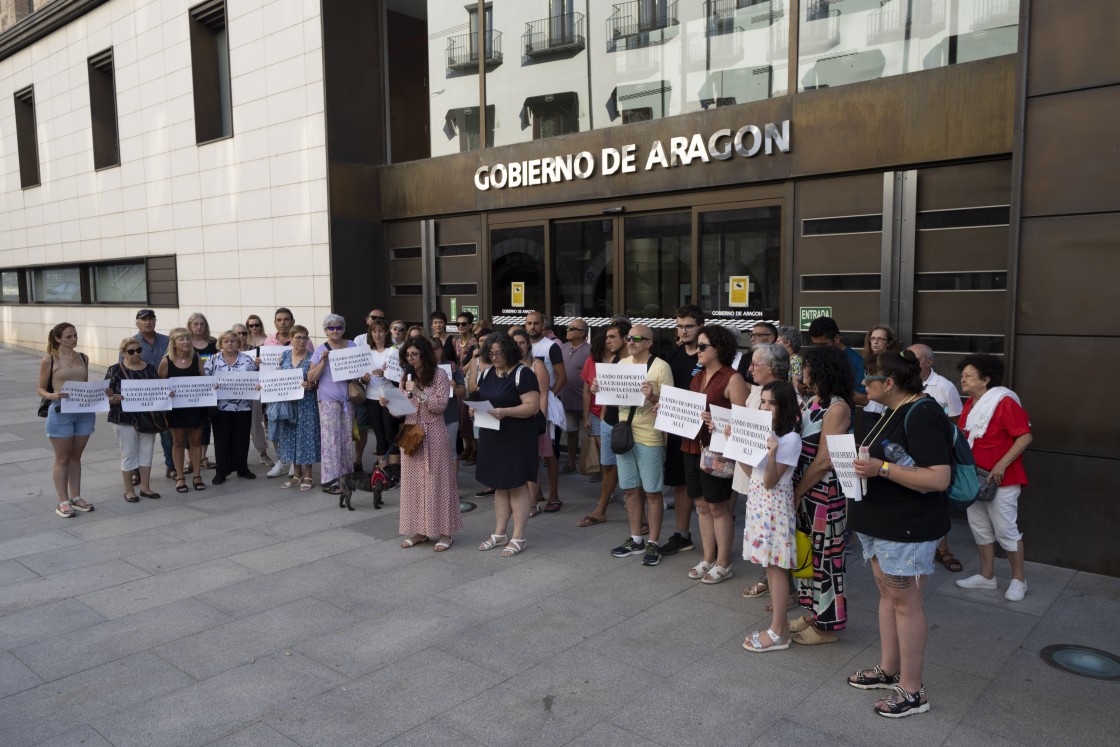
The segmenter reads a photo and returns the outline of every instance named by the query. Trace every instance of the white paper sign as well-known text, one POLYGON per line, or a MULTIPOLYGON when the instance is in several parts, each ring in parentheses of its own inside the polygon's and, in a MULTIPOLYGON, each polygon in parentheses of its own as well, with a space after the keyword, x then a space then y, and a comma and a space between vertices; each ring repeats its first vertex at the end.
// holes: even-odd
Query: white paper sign
POLYGON ((416 409, 409 398, 396 387, 389 386, 385 386, 381 389, 387 402, 387 407, 390 413, 395 417, 403 417, 415 413, 416 409))
POLYGON ((725 427, 731 424, 732 413, 732 409, 714 405, 709 405, 713 426, 709 448, 710 450, 720 454, 723 454, 727 444, 727 439, 724 435, 725 427))
POLYGON ((860 479, 856 473, 853 462, 856 458, 857 453, 854 436, 850 434, 840 434, 824 436, 834 471, 841 486, 843 495, 852 500, 858 501, 862 499, 860 479))
POLYGON ((172 409, 171 387, 168 380, 130 380, 122 379, 121 386, 123 399, 121 404, 123 412, 145 412, 168 411, 172 409))
POLYGON ((488 401, 471 401, 468 406, 474 410, 474 422, 478 427, 493 430, 500 430, 501 421, 496 418, 491 414, 495 407, 488 401))
POLYGON ((172 377, 167 379, 174 394, 172 398, 172 405, 174 409, 180 409, 194 407, 217 407, 217 399, 215 385, 217 381, 216 377, 210 376, 190 377, 172 377))
POLYGON ((444 370, 447 375, 449 382, 449 399, 454 398, 455 396, 455 383, 453 379, 452 366, 449 364, 438 364, 439 368, 444 370))
POLYGON ((339 382, 352 380, 360 378, 370 371, 374 365, 370 348, 366 347, 354 347, 331 350, 328 358, 332 381, 339 382))
POLYGON ((398 349, 393 348, 390 355, 385 358, 384 373, 384 377, 390 381, 395 383, 399 383, 404 375, 400 365, 398 349))
POLYGON ((258 388, 259 378, 259 372, 222 372, 217 374, 218 384, 217 399, 222 400, 260 400, 260 392, 258 388))
POLYGON ((767 453, 767 441, 773 430, 773 414, 768 411, 752 409, 737 405, 732 405, 732 433, 724 452, 724 456, 754 467, 758 465, 767 453))
POLYGON ((595 395, 595 403, 601 405, 626 406, 642 407, 645 403, 645 398, 641 391, 641 384, 647 379, 647 367, 643 364, 611 364, 595 363, 597 391, 595 395))
POLYGON ((260 401, 264 404, 275 402, 300 400, 304 397, 305 391, 302 385, 304 381, 304 373, 301 367, 297 369, 287 369, 271 372, 263 372, 259 374, 260 394, 260 401))
POLYGON ((707 406, 707 397, 705 393, 669 386, 663 386, 660 391, 659 405, 654 425, 655 429, 690 439, 696 438, 701 428, 705 426, 702 415, 707 406))
POLYGON ((66 398, 61 398, 61 413, 90 413, 109 412, 109 402, 106 394, 107 382, 103 381, 85 382, 75 382, 65 382, 61 389, 61 393, 68 394, 66 398))
POLYGON ((264 373, 278 370, 279 362, 284 352, 291 352, 291 345, 286 346, 262 346, 257 349, 257 356, 260 360, 259 372, 264 373))

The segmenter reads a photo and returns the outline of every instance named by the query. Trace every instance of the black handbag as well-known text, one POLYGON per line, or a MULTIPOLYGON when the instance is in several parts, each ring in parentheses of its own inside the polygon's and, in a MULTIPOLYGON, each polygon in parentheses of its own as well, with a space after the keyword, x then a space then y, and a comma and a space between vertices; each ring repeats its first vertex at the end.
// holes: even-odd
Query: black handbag
POLYGON ((999 485, 990 479, 990 472, 981 468, 977 467, 976 470, 980 486, 975 498, 979 502, 989 502, 993 500, 999 487, 999 485))
MULTIPOLYGON (((42 397, 37 413, 39 417, 46 418, 52 401, 42 397)), ((50 372, 46 388, 48 392, 53 393, 53 387, 52 383, 53 377, 53 373, 54 355, 51 356, 50 372)))
MULTIPOLYGON (((137 432, 145 434, 156 434, 161 433, 170 429, 169 420, 165 411, 152 411, 150 412, 139 412, 131 413, 133 417, 133 427, 137 432)), ((120 370, 125 378, 132 379, 133 377, 126 373, 129 370, 121 363, 120 370)))
POLYGON ((632 424, 633 416, 638 407, 631 407, 628 417, 625 421, 621 421, 612 427, 611 434, 611 449, 614 454, 618 455, 628 453, 633 449, 634 443, 632 424))

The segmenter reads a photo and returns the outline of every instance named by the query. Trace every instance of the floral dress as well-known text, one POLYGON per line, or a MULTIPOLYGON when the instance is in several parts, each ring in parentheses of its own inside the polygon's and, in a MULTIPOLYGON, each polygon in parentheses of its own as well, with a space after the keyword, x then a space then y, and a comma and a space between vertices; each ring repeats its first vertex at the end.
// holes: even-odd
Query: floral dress
POLYGON ((775 566, 787 569, 792 568, 796 559, 795 531, 796 527, 796 512, 794 502, 793 473, 799 457, 801 442, 797 432, 792 432, 780 437, 778 449, 775 457, 778 463, 790 466, 773 488, 766 488, 763 479, 768 457, 764 457, 758 466, 752 469, 748 487, 744 532, 743 559, 762 566, 775 566))
MULTIPOLYGON (((295 410, 295 420, 282 420, 278 422, 279 434, 279 447, 278 456, 282 461, 301 465, 309 465, 320 461, 320 427, 317 395, 315 389, 305 390, 303 398, 291 403, 295 410)), ((292 370, 296 368, 293 364, 291 350, 282 353, 278 368, 282 370, 292 370)), ((311 364, 311 356, 306 354, 299 366, 304 372, 305 381, 311 364)))

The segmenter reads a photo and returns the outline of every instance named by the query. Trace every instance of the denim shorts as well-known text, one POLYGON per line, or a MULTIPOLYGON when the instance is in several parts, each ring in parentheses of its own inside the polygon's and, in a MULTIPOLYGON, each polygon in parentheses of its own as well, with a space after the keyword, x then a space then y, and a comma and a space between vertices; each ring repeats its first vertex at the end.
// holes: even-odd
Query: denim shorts
POLYGON ((932 575, 934 571, 934 555, 940 540, 910 543, 898 542, 879 539, 857 532, 857 536, 863 548, 864 561, 868 561, 874 557, 878 559, 880 569, 887 575, 903 577, 912 577, 920 575, 932 575))
POLYGON ((55 403, 49 407, 46 423, 46 435, 51 438, 70 438, 76 436, 90 436, 94 431, 96 418, 94 413, 72 413, 64 414, 58 411, 59 404, 55 403))
POLYGON ((589 413, 589 423, 590 425, 589 436, 594 437, 599 437, 601 430, 601 419, 592 413, 589 413))
POLYGON ((617 463, 617 458, 611 449, 610 445, 613 426, 604 421, 600 421, 599 436, 600 434, 600 466, 615 466, 617 463))
POLYGON ((648 493, 662 493, 663 487, 665 446, 649 446, 635 442, 632 450, 624 454, 616 455, 618 472, 618 486, 624 490, 631 490, 640 487, 648 493))

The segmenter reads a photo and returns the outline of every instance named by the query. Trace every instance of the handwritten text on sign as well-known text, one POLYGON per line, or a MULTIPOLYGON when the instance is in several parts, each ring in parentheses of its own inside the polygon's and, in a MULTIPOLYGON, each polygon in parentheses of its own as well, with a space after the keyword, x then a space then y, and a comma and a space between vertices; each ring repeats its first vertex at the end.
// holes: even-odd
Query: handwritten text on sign
POLYGON ((732 409, 710 404, 709 408, 713 425, 709 447, 710 450, 723 455, 727 445, 727 439, 724 435, 724 431, 726 426, 730 425, 732 416, 732 409))
POLYGON ((669 386, 663 386, 660 391, 659 405, 654 427, 658 430, 691 439, 696 437, 704 423, 701 417, 707 406, 707 394, 669 386))
POLYGON ((724 456, 754 467, 767 455, 767 441, 773 429, 773 417, 772 412, 752 409, 737 405, 732 405, 732 433, 724 452, 724 456))
POLYGON ((167 411, 172 410, 171 386, 167 380, 121 380, 122 402, 122 412, 144 412, 167 411))
POLYGON ((601 405, 628 406, 641 406, 645 404, 645 399, 641 391, 641 384, 646 380, 647 370, 645 364, 609 364, 595 363, 597 391, 595 395, 595 403, 601 405))
POLYGON ((170 384, 174 393, 173 402, 173 408, 178 409, 194 407, 216 407, 217 401, 215 386, 217 378, 209 376, 202 377, 172 377, 167 380, 170 384))
POLYGON ((259 368, 259 372, 270 372, 278 369, 280 359, 283 353, 291 351, 291 345, 287 346, 262 346, 258 348, 258 356, 261 362, 259 368))
POLYGON ((373 369, 373 361, 370 349, 366 347, 353 347, 334 350, 331 351, 328 358, 332 381, 337 382, 352 380, 360 378, 373 369))
POLYGON ((110 408, 106 392, 106 382, 102 381, 86 382, 74 382, 64 383, 60 392, 69 395, 61 400, 61 413, 87 413, 108 412, 110 408))
POLYGON ((286 369, 280 371, 261 373, 259 377, 260 389, 260 398, 262 403, 299 400, 303 398, 305 392, 303 388, 304 374, 303 369, 286 369))
POLYGON ((849 499, 857 501, 862 499, 860 479, 856 473, 853 463, 857 455, 854 436, 850 434, 826 435, 825 438, 833 468, 841 485, 843 495, 849 499))
POLYGON ((261 397, 258 389, 259 373, 253 370, 252 372, 225 372, 217 374, 219 387, 217 396, 218 400, 257 400, 261 397))

